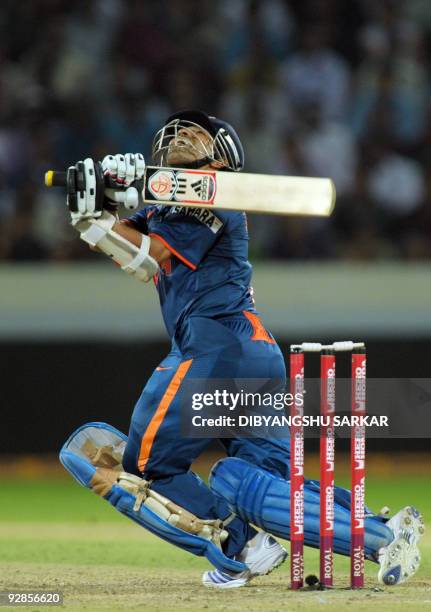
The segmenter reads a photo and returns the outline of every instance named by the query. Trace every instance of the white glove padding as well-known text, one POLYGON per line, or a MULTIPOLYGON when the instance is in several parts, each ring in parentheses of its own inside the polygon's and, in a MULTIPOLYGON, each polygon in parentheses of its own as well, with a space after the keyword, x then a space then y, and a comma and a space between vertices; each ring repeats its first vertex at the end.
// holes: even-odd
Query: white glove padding
POLYGON ((91 158, 87 158, 83 161, 80 161, 74 166, 69 167, 68 171, 67 194, 67 204, 72 217, 72 226, 84 219, 97 218, 102 215, 104 194, 104 180, 102 170, 100 164, 94 162, 91 158))
POLYGON ((122 154, 111 155, 105 156, 102 162, 102 167, 104 175, 110 178, 114 187, 128 187, 134 182, 142 179, 144 176, 146 164, 145 163, 144 156, 140 153, 132 154, 131 152, 124 155, 122 154))

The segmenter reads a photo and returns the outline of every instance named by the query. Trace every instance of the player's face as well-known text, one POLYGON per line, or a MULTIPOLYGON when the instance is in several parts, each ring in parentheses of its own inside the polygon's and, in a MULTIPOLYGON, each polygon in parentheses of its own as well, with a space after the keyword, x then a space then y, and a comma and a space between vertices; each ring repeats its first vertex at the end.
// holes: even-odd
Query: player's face
POLYGON ((184 127, 179 129, 177 135, 170 141, 167 156, 167 161, 169 165, 175 166, 175 164, 194 162, 207 156, 212 156, 212 147, 213 139, 205 130, 196 126, 184 127))

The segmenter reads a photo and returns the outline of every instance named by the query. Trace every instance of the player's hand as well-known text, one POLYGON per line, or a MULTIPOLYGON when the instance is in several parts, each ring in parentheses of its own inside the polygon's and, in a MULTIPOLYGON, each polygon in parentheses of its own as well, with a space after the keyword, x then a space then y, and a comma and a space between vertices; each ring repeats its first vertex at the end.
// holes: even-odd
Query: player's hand
POLYGON ((143 179, 146 166, 144 156, 140 153, 125 153, 127 154, 106 155, 102 161, 102 167, 104 176, 108 178, 113 188, 129 187, 132 183, 143 179))
POLYGON ((104 177, 100 162, 95 162, 90 158, 86 158, 84 161, 80 161, 74 166, 69 167, 68 172, 67 197, 67 205, 71 215, 72 225, 76 226, 81 221, 92 218, 97 218, 101 216, 103 211, 104 197, 104 177))

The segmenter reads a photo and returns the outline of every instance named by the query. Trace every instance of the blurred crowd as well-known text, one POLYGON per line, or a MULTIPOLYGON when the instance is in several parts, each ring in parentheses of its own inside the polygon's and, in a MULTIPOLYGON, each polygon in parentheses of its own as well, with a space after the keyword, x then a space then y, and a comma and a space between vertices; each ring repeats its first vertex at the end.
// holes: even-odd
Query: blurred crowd
POLYGON ((86 156, 102 159, 106 153, 143 152, 149 161, 152 136, 174 109, 199 108, 230 121, 240 134, 246 153, 246 171, 311 176, 332 176, 338 191, 336 212, 330 220, 257 217, 250 215, 251 251, 257 258, 374 260, 388 258, 431 259, 431 58, 431 0, 54 0, 2 1, 0 12, 0 259, 13 261, 64 260, 94 257, 69 228, 63 191, 43 188, 43 174, 48 168, 63 169, 86 156))

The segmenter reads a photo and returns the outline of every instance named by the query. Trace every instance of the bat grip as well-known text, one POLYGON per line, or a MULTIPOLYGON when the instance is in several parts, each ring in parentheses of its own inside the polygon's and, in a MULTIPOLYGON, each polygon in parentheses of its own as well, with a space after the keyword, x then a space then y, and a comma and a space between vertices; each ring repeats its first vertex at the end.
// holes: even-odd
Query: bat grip
MULTIPOLYGON (((116 191, 113 189, 106 189, 105 194, 114 202, 123 204, 127 210, 136 210, 139 205, 139 194, 137 189, 133 187, 129 187, 126 191, 116 191)), ((45 175, 45 185, 48 187, 67 187, 67 179, 68 173, 63 171, 58 171, 48 170, 45 175)))
POLYGON ((50 170, 45 173, 45 185, 48 187, 63 187, 67 186, 67 172, 63 171, 56 171, 50 170))

